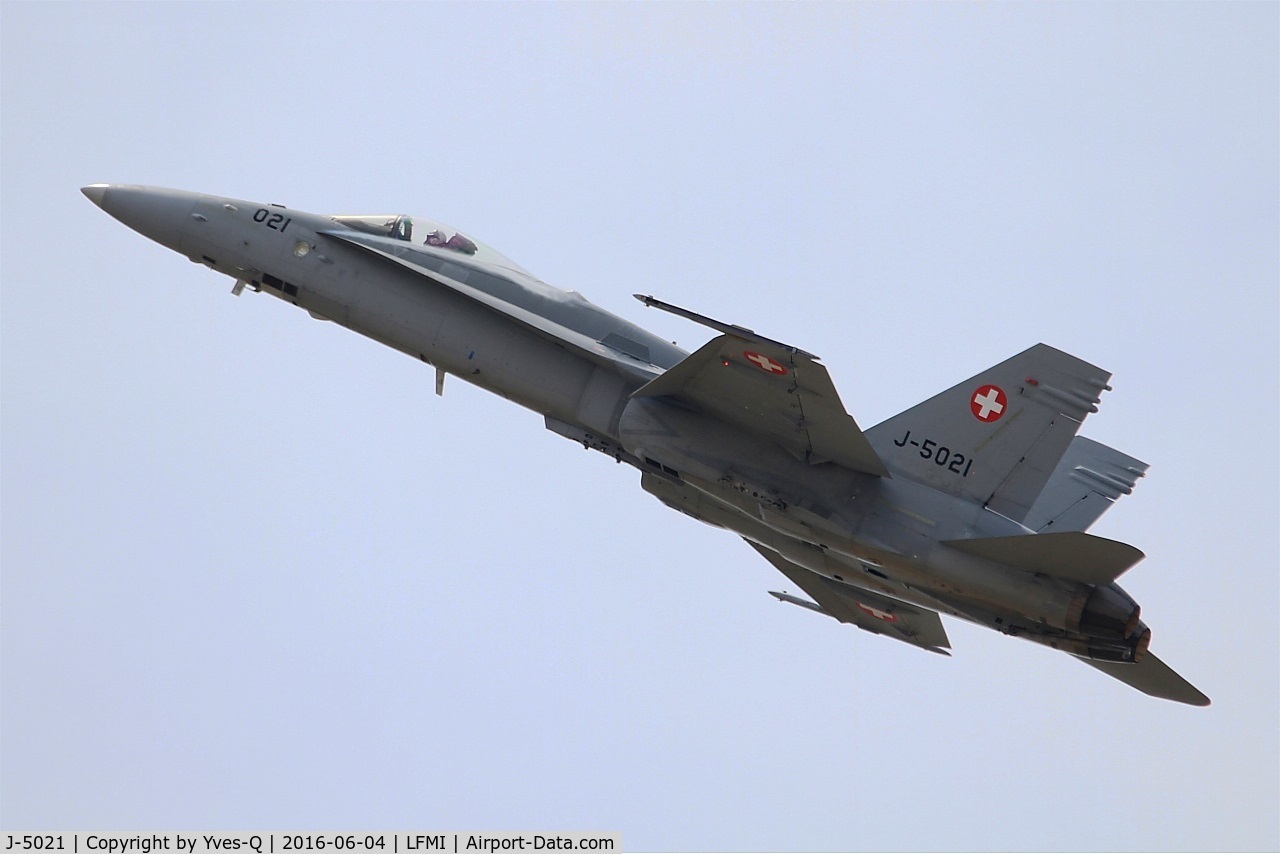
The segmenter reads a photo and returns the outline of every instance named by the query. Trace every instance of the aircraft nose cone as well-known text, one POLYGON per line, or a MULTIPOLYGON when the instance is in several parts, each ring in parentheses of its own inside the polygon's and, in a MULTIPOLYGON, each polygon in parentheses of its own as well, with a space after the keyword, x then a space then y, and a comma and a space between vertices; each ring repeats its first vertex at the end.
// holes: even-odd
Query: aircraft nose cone
POLYGON ((97 206, 102 207, 105 194, 109 185, 100 183, 94 184, 81 188, 81 192, 97 206))
POLYGON ((182 251, 179 246, 182 232, 200 195, 193 193, 169 189, 116 184, 93 184, 81 189, 83 194, 110 215, 139 233, 175 251, 182 251))

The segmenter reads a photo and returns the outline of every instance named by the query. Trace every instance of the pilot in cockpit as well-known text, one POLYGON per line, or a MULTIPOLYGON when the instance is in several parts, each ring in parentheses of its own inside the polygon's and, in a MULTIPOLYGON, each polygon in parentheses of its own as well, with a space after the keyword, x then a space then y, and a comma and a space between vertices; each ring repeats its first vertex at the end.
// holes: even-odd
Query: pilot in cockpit
POLYGON ((427 234, 424 241, 426 245, 450 249, 472 255, 476 253, 478 246, 460 233, 455 233, 449 237, 439 228, 427 234))

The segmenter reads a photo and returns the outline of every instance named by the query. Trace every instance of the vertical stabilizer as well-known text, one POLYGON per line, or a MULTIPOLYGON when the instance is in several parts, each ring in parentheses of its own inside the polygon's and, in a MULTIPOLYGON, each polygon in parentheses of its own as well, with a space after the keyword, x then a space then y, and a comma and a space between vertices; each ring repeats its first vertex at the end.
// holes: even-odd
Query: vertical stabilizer
POLYGON ((1133 457, 1082 436, 1076 436, 1023 523, 1037 532, 1060 531, 1085 531, 1118 499, 1132 492, 1138 480, 1145 475, 1149 465, 1133 457))
POLYGON ((1096 366, 1041 343, 872 428, 865 435, 892 474, 916 480, 944 492, 970 498, 1015 521, 1024 521, 1087 414, 1094 412, 1111 375, 1096 366))

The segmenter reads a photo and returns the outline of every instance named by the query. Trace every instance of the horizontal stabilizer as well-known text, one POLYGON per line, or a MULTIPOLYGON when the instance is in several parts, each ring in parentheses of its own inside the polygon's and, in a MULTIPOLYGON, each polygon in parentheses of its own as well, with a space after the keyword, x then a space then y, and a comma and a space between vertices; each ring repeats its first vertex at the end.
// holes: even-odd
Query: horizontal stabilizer
POLYGON ((1196 706, 1210 706, 1210 699, 1153 654, 1147 653, 1139 663, 1117 663, 1100 661, 1077 657, 1081 661, 1116 679, 1148 695, 1196 706))
POLYGON ((1083 533, 1069 531, 1029 535, 944 541, 942 544, 971 555, 1028 571, 1046 574, 1069 580, 1104 586, 1112 583, 1127 570, 1144 558, 1143 552, 1127 544, 1083 533))

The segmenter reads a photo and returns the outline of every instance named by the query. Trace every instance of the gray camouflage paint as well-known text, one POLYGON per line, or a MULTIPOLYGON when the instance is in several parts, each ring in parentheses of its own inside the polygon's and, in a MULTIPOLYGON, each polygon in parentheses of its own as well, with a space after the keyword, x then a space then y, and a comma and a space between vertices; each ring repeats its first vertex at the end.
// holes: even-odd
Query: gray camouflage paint
POLYGON ((1117 498, 1131 491, 1146 464, 1075 434, 1082 420, 1096 405, 1110 375, 1076 358, 1041 344, 863 433, 844 409, 824 368, 804 351, 645 297, 643 301, 716 328, 722 335, 692 355, 581 297, 477 256, 346 226, 336 218, 235 199, 129 185, 91 185, 82 191, 106 212, 153 240, 236 280, 235 294, 247 287, 271 294, 544 415, 549 429, 640 469, 643 488, 674 509, 740 535, 817 602, 776 593, 775 597, 937 653, 950 647, 937 613, 945 613, 1066 651, 1148 694, 1200 706, 1209 700, 1145 649, 1151 638, 1133 602, 1113 579, 1142 557, 1135 548, 1081 533, 1117 498), (972 418, 966 410, 975 390, 995 385, 1002 390, 975 399, 972 418))

